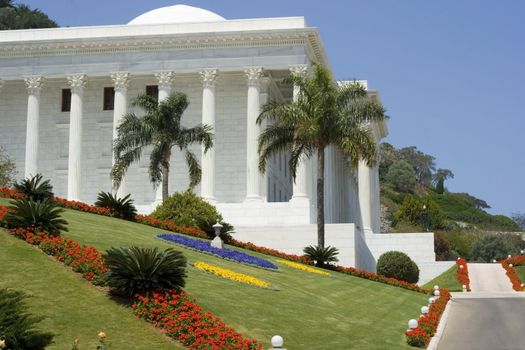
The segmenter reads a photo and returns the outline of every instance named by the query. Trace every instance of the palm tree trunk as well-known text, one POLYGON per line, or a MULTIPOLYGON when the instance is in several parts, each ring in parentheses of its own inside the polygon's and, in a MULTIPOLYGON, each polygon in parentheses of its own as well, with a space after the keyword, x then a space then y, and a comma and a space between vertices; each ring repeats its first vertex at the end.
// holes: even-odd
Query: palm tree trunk
POLYGON ((325 233, 324 202, 324 158, 325 160, 324 148, 318 150, 317 163, 317 222, 318 244, 319 247, 324 248, 325 244, 325 233))
POLYGON ((166 200, 167 199, 169 195, 168 191, 169 179, 169 167, 163 166, 162 167, 162 201, 166 200))

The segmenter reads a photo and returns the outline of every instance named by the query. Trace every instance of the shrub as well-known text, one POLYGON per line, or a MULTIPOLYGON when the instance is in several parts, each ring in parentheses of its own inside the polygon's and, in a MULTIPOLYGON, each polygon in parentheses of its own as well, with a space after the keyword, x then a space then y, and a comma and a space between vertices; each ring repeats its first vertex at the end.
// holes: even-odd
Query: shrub
POLYGON ((415 262, 410 259, 407 254, 397 251, 391 251, 382 254, 377 262, 377 273, 384 276, 401 280, 411 283, 416 283, 419 278, 419 269, 415 262))
POLYGON ((42 350, 52 343, 54 335, 51 333, 39 331, 35 326, 44 318, 33 316, 29 313, 25 301, 26 296, 23 292, 6 289, 0 289, 0 340, 4 340, 7 349, 12 350, 42 350))
POLYGON ((323 267, 327 265, 327 263, 334 262, 338 262, 337 255, 339 254, 339 250, 337 248, 329 246, 325 247, 313 246, 309 246, 303 249, 306 256, 312 260, 315 261, 315 265, 319 267, 323 267))
POLYGON ((112 248, 107 252, 106 259, 106 263, 109 269, 107 276, 107 284, 118 293, 131 297, 137 293, 146 293, 158 290, 179 289, 184 287, 186 274, 186 259, 182 253, 170 248, 160 252, 157 248, 147 248, 132 247, 128 248, 112 248))
POLYGON ((4 149, 0 145, 0 186, 9 186, 13 184, 13 180, 16 173, 16 167, 14 161, 6 154, 4 149))
POLYGON ((401 160, 396 162, 390 167, 386 176, 385 180, 393 185, 396 190, 400 192, 411 192, 414 188, 416 184, 416 174, 412 166, 405 160, 401 160))
POLYGON ((223 217, 214 206, 189 190, 185 192, 175 193, 164 200, 162 204, 156 208, 156 209, 150 216, 157 219, 164 220, 169 220, 174 222, 178 225, 201 229, 206 232, 209 238, 215 238, 213 226, 216 222, 220 222, 224 226, 221 230, 221 238, 227 242, 232 238, 229 234, 233 229, 231 225, 223 222, 223 217))
POLYGON ((450 259, 450 247, 447 241, 440 237, 436 235, 434 237, 434 249, 436 256, 436 260, 439 261, 445 261, 450 259))
POLYGON ((10 210, 5 219, 11 228, 26 228, 33 227, 47 232, 52 235, 59 235, 61 231, 68 231, 66 226, 68 222, 60 216, 64 210, 57 204, 50 200, 39 201, 37 202, 25 199, 20 199, 22 200, 11 201, 10 210))
POLYGON ((439 206, 429 197, 421 198, 411 195, 405 197, 402 205, 401 205, 396 213, 396 219, 399 221, 407 221, 414 225, 419 225, 423 226, 428 225, 428 229, 439 229, 444 227, 444 219, 439 206), (428 219, 427 223, 423 222, 428 219))
POLYGON ((36 201, 42 201, 47 199, 51 199, 54 197, 53 190, 49 180, 43 181, 43 178, 41 174, 38 174, 32 177, 24 179, 20 183, 16 183, 14 186, 17 191, 24 194, 29 199, 36 201))
POLYGON ((120 218, 125 220, 134 221, 137 214, 137 210, 133 203, 134 203, 129 194, 122 198, 118 198, 110 192, 100 192, 97 197, 97 201, 95 202, 95 206, 100 207, 108 208, 110 211, 112 216, 120 218))
POLYGON ((523 242, 520 237, 518 240, 515 235, 501 234, 486 234, 484 237, 473 243, 470 254, 470 259, 473 261, 486 262, 490 262, 494 259, 499 260, 505 259, 509 255, 518 255, 523 247, 523 242))

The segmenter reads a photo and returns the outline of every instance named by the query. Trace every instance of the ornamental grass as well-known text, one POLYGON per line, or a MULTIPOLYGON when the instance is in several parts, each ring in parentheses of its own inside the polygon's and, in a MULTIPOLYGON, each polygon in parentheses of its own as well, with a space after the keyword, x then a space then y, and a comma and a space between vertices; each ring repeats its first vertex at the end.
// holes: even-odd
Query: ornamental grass
POLYGON ((331 274, 325 271, 319 270, 303 264, 293 262, 285 260, 280 259, 276 261, 290 267, 301 270, 311 273, 313 273, 325 276, 330 276, 331 274))
POLYGON ((194 267, 200 270, 211 273, 217 276, 227 279, 246 284, 255 286, 266 289, 273 289, 269 283, 250 275, 235 272, 231 270, 223 268, 210 264, 199 261, 194 263, 194 267))

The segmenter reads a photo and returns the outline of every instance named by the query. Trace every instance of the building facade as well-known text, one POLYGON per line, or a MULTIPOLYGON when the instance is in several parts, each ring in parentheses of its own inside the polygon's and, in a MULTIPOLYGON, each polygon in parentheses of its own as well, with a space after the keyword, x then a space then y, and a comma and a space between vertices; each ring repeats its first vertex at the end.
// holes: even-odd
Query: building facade
MULTIPOLYGON (((288 250, 295 252, 304 241, 285 234, 294 226, 314 227, 315 221, 315 167, 307 159, 300 164, 295 181, 290 177, 287 153, 272 158, 265 175, 258 171, 257 138, 263 127, 256 123, 261 106, 271 99, 282 101, 293 99, 298 90, 283 83, 283 79, 292 74, 307 74, 313 62, 329 65, 317 28, 308 27, 303 17, 236 20, 228 20, 206 10, 180 5, 149 11, 125 25, 6 31, 0 31, 0 144, 16 162, 20 178, 40 173, 50 179, 58 196, 93 203, 99 191, 111 191, 112 143, 122 116, 131 111, 142 114, 130 104, 135 96, 146 93, 162 101, 173 91, 181 91, 188 95, 190 104, 183 117, 184 125, 193 126, 202 123, 211 125, 215 136, 213 149, 204 155, 198 146, 192 150, 201 156, 202 181, 195 191, 218 207, 227 221, 235 225, 241 239, 257 241, 252 232, 274 225, 284 235, 275 241, 264 238, 261 242, 283 250, 288 241, 296 241, 288 250)), ((326 222, 333 224, 339 246, 347 244, 342 262, 359 266, 355 234, 363 237, 379 232, 379 183, 377 167, 369 167, 362 162, 357 170, 351 170, 346 159, 334 148, 327 152, 326 175, 326 222), (340 243, 352 240, 353 244, 340 243)), ((151 211, 161 200, 161 190, 153 188, 148 177, 149 150, 145 149, 141 161, 129 168, 118 194, 130 193, 142 212, 151 211)), ((170 192, 186 190, 189 182, 186 166, 181 154, 174 152, 171 162, 170 192)), ((377 142, 387 135, 386 124, 370 125, 377 142)))

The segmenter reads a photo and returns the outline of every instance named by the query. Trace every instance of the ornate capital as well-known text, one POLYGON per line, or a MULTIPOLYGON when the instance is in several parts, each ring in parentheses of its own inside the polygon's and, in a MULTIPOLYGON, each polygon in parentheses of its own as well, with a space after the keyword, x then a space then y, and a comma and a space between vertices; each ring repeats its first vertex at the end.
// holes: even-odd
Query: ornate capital
POLYGON ((214 87, 215 85, 217 74, 217 69, 204 69, 199 72, 203 85, 204 88, 210 87, 214 87))
POLYGON ((305 76, 308 72, 308 66, 305 64, 297 64, 299 65, 290 67, 290 72, 293 74, 291 75, 305 76))
POLYGON ((87 76, 84 74, 76 74, 74 75, 70 75, 66 77, 68 83, 73 91, 82 91, 85 86, 86 86, 87 82, 87 76))
POLYGON ((159 72, 155 73, 155 76, 158 82, 159 87, 162 88, 170 88, 174 77, 174 72, 172 71, 161 71, 163 72, 159 72))
POLYGON ((44 82, 44 78, 41 76, 30 76, 32 77, 28 77, 24 78, 25 83, 29 94, 35 94, 40 93, 40 91, 42 87, 44 82))
POLYGON ((127 72, 117 72, 110 74, 110 76, 113 82, 115 91, 116 90, 125 90, 129 86, 130 78, 130 74, 127 72))
POLYGON ((258 86, 263 73, 263 71, 262 67, 249 67, 244 70, 245 74, 246 74, 247 80, 249 86, 258 86))

